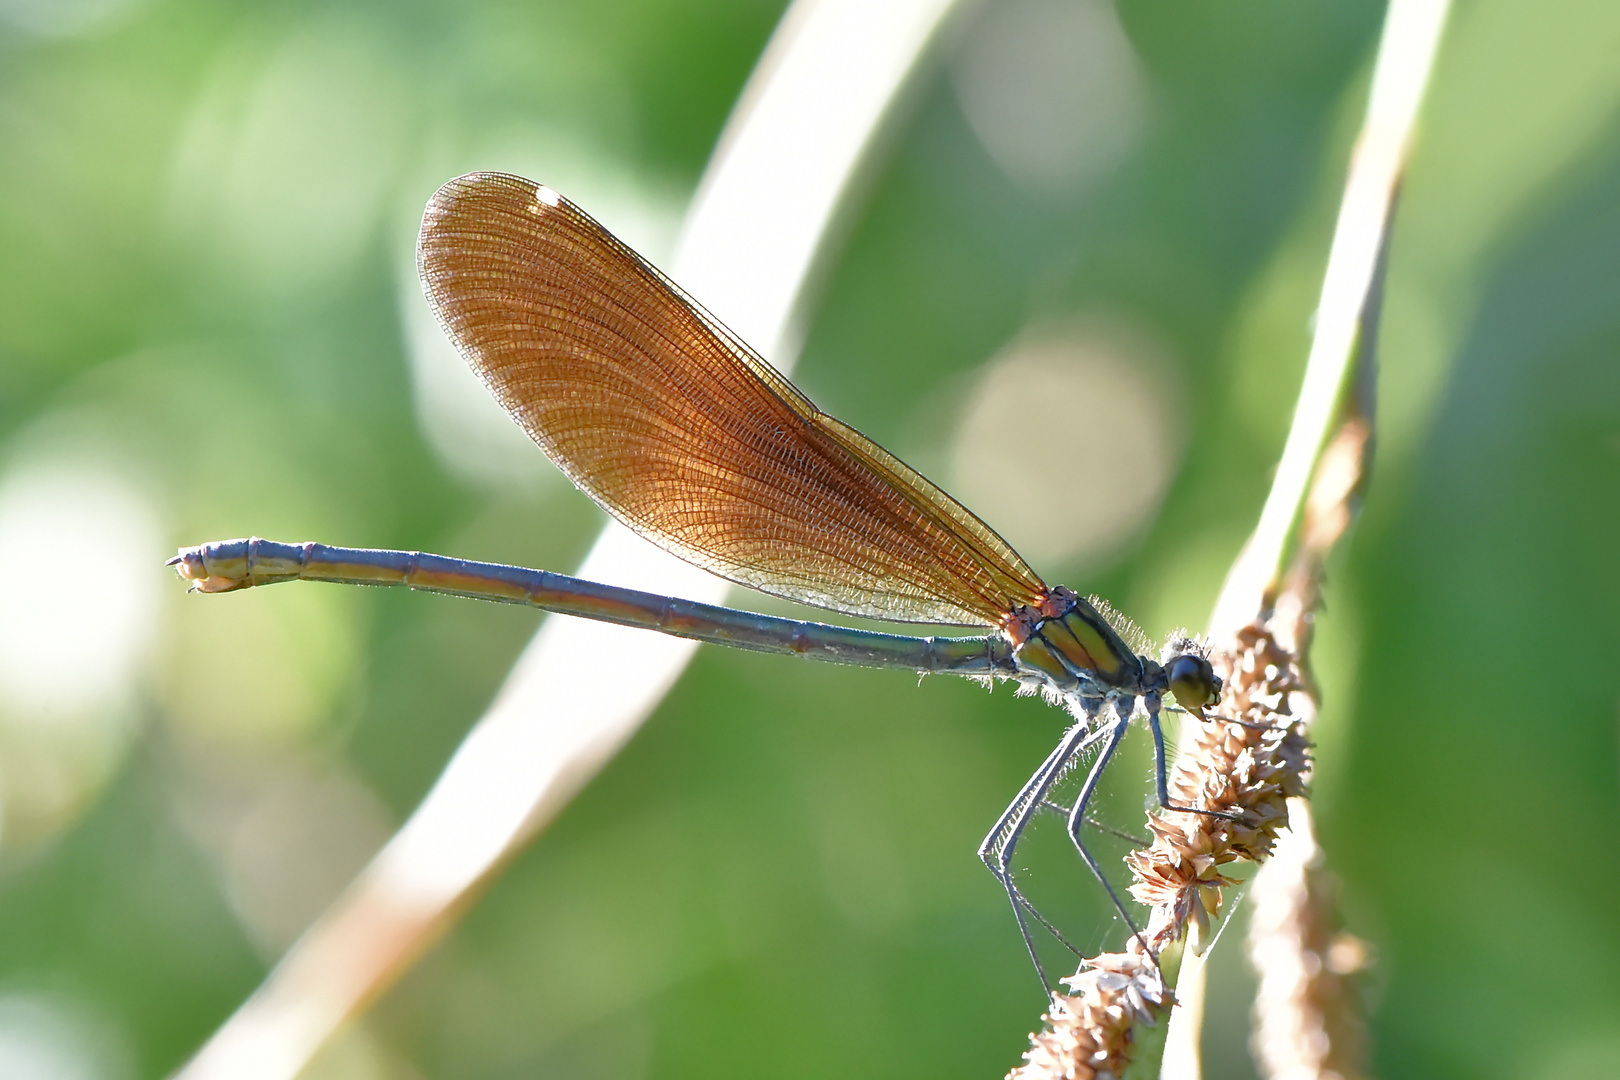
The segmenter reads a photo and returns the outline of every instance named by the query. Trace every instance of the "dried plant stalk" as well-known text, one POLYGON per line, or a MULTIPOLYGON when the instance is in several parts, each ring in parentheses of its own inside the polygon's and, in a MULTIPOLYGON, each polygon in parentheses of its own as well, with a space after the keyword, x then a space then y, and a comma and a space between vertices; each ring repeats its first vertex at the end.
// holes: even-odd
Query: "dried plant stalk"
POLYGON ((1207 936, 1209 918, 1219 911, 1221 887, 1234 883, 1220 869, 1240 858, 1258 862, 1266 858, 1287 818, 1287 798, 1304 795, 1309 769, 1309 749, 1303 723, 1315 714, 1295 655, 1281 647, 1264 622, 1255 622, 1239 631, 1235 645, 1211 656, 1226 685, 1217 716, 1201 726, 1191 746, 1182 748, 1171 782, 1172 800, 1198 809, 1242 816, 1241 823, 1199 814, 1170 813, 1149 818, 1154 838, 1149 848, 1129 854, 1126 861, 1135 879, 1131 894, 1152 908, 1145 934, 1156 951, 1174 942, 1190 922, 1197 921, 1200 934, 1207 936))
MULTIPOLYGON (((1181 812, 1152 819, 1153 844, 1127 858, 1136 879, 1132 894, 1152 906, 1145 937, 1159 957, 1155 966, 1134 940, 1127 952, 1092 958, 1069 983, 1075 995, 1055 995, 1023 1066, 1008 1075, 1016 1079, 1157 1076, 1183 950, 1201 955, 1227 879, 1220 869, 1238 858, 1264 859, 1289 819, 1289 800, 1302 801, 1310 768, 1305 728, 1315 715, 1316 699, 1302 663, 1319 599, 1322 562, 1353 516, 1371 435, 1371 409, 1356 396, 1369 390, 1386 247, 1396 195, 1449 4, 1446 0, 1392 0, 1381 39, 1365 122, 1355 147, 1318 308, 1316 333, 1283 457, 1254 535, 1231 569, 1211 623, 1218 644, 1211 658, 1227 680, 1217 717, 1193 730, 1177 759, 1171 790, 1172 802, 1242 815, 1241 823, 1181 812)), ((1357 1031, 1355 1017, 1331 1018, 1320 1009, 1320 1023, 1307 1033, 1296 1020, 1292 1038, 1331 1042, 1335 1030, 1357 1031)), ((1328 1001, 1350 1003, 1352 994, 1328 994, 1322 985, 1292 1013, 1301 1018, 1328 1001)), ((1189 1076, 1198 1074, 1196 1017, 1182 1039, 1189 1076)))
POLYGON ((1046 1028, 1032 1037, 1032 1049, 1025 1054, 1026 1064, 1010 1072, 1008 1077, 1029 1080, 1088 1080, 1119 1075, 1130 1056, 1138 1027, 1157 1025, 1171 1004, 1160 970, 1142 954, 1133 937, 1131 951, 1101 955, 1089 961, 1087 969, 1064 981, 1075 991, 1072 995, 1053 994, 1050 1012, 1042 1018, 1046 1028))
POLYGON ((1302 722, 1314 714, 1296 658, 1261 623, 1240 630, 1234 647, 1211 656, 1226 683, 1218 715, 1210 718, 1192 747, 1183 750, 1171 780, 1171 800, 1186 806, 1242 816, 1242 823, 1197 814, 1175 813, 1150 817, 1151 845, 1126 857, 1135 879, 1131 894, 1152 908, 1143 936, 1159 958, 1159 965, 1143 954, 1141 938, 1132 937, 1126 952, 1089 958, 1079 974, 1063 981, 1076 992, 1056 995, 1023 1065, 1009 1073, 1010 1080, 1089 1080, 1122 1076, 1133 1059, 1140 1026, 1157 1027, 1173 1000, 1165 984, 1170 950, 1191 930, 1194 940, 1207 940, 1211 918, 1219 911, 1222 888, 1234 882, 1220 871, 1238 858, 1264 859, 1287 820, 1287 799, 1304 794, 1310 760, 1302 722))
MULTIPOLYGON (((1223 888, 1235 882, 1221 870, 1238 859, 1263 862, 1305 802, 1311 762, 1306 731, 1317 715, 1317 695, 1303 664, 1320 595, 1323 560, 1351 522, 1362 481, 1371 428, 1356 412, 1341 425, 1319 462, 1306 502, 1299 553, 1263 618, 1249 623, 1211 657, 1225 684, 1217 713, 1198 725, 1178 755, 1169 793, 1181 805, 1243 817, 1241 823, 1201 814, 1161 813, 1149 818, 1153 841, 1126 857, 1133 876, 1132 896, 1151 907, 1143 937, 1161 960, 1155 967, 1134 936, 1126 952, 1092 957, 1068 984, 1076 993, 1055 996, 1022 1066, 1009 1073, 1009 1080, 1089 1080, 1125 1076, 1146 1036, 1139 1028, 1158 1028, 1173 1001, 1174 951, 1185 940, 1198 952, 1210 939, 1223 888)), ((1317 927, 1330 921, 1331 906, 1303 875, 1307 887, 1296 904, 1283 895, 1269 901, 1268 915, 1294 943, 1274 935, 1267 956, 1274 995, 1263 1006, 1276 1009, 1265 1034, 1266 1053, 1279 1062, 1305 1046, 1325 1068, 1309 1075, 1280 1069, 1269 1075, 1357 1078, 1363 1028, 1352 989, 1345 984, 1354 939, 1322 939, 1317 927), (1302 981, 1288 972, 1311 971, 1302 981)), ((1156 1075, 1156 1057, 1144 1066, 1156 1075)))
MULTIPOLYGON (((1279 840, 1277 854, 1256 876, 1250 895, 1254 906, 1248 943, 1248 956, 1259 977, 1251 1045, 1263 1076, 1291 1080, 1357 1080, 1364 1075, 1365 1023, 1352 976, 1365 966, 1367 951, 1358 940, 1338 930, 1335 883, 1314 834, 1308 802, 1289 800, 1289 826, 1279 840)), ((1273 621, 1279 637, 1303 657, 1308 651, 1314 628, 1313 614, 1319 605, 1323 561, 1349 525, 1364 479, 1372 427, 1358 414, 1343 424, 1322 458, 1305 508, 1301 550, 1275 603, 1273 621)), ((1314 711, 1313 692, 1306 695, 1314 711)))
POLYGON ((1321 848, 1316 844, 1308 802, 1291 802, 1289 827, 1279 838, 1275 855, 1257 875, 1250 895, 1252 910, 1247 951, 1261 979, 1255 1002, 1251 1047, 1262 1076, 1284 1080, 1362 1080, 1367 1031, 1353 977, 1367 965, 1368 951, 1363 942, 1337 929, 1336 882, 1325 866, 1321 848))

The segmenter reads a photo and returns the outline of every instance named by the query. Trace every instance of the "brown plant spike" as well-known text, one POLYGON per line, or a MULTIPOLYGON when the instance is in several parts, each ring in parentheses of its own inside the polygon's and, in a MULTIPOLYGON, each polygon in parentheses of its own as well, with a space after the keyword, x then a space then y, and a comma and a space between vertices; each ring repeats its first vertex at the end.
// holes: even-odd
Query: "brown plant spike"
POLYGON ((1315 715, 1296 657, 1282 648, 1265 624, 1252 623, 1238 632, 1235 650, 1216 653, 1211 659, 1226 684, 1219 715, 1199 727, 1191 747, 1183 751, 1171 780, 1171 800, 1200 809, 1242 816, 1242 823, 1196 814, 1157 814, 1149 821, 1155 839, 1147 849, 1131 853, 1126 859, 1135 879, 1131 895, 1152 909, 1146 932, 1150 946, 1159 950, 1179 937, 1190 919, 1204 920, 1219 909, 1221 887, 1232 883, 1219 869, 1240 857, 1259 863, 1269 855, 1277 833, 1287 822, 1287 798, 1305 793, 1310 760, 1303 726, 1315 715))
POLYGON ((1032 1036, 1032 1049, 1024 1054, 1026 1064, 1008 1073, 1009 1080, 1089 1080, 1118 1077, 1128 1059, 1137 1025, 1155 1025, 1166 1015, 1171 1001, 1157 967, 1144 956, 1133 936, 1130 952, 1100 955, 1088 961, 1086 969, 1064 981, 1075 991, 1073 995, 1053 994, 1050 1012, 1042 1017, 1046 1029, 1032 1036))
MULTIPOLYGON (((1222 888, 1232 883, 1220 870, 1237 859, 1264 860, 1287 819, 1287 799, 1306 792, 1311 757, 1304 729, 1316 710, 1296 656, 1282 647, 1265 623, 1255 622, 1238 631, 1234 647, 1211 656, 1225 684, 1218 714, 1209 717, 1180 756, 1169 786, 1172 802, 1243 817, 1241 823, 1199 814, 1159 814, 1149 819, 1154 838, 1149 847, 1126 856, 1134 878, 1131 894, 1152 909, 1143 935, 1155 952, 1182 938, 1191 920, 1206 926, 1219 909, 1222 888)), ((1136 1024, 1156 1024, 1166 1017, 1172 1000, 1157 969, 1133 937, 1127 952, 1091 957, 1068 983, 1077 993, 1054 996, 1044 1031, 1034 1035, 1023 1065, 1008 1074, 1009 1080, 1093 1080, 1120 1077, 1129 1062, 1136 1024)))
MULTIPOLYGON (((1337 884, 1316 841, 1309 805, 1298 799, 1289 808, 1289 829, 1274 858, 1256 875, 1250 895, 1254 905, 1248 941, 1248 956, 1259 977, 1251 1045, 1262 1076, 1295 1080, 1358 1080, 1365 1075, 1366 1026, 1354 981, 1369 959, 1366 945, 1340 929, 1336 905, 1337 884)), ((1359 414, 1348 417, 1324 452, 1305 509, 1301 550, 1275 602, 1271 623, 1280 641, 1305 654, 1310 646, 1320 594, 1323 563, 1352 520, 1365 476, 1372 431, 1369 419, 1359 414)))

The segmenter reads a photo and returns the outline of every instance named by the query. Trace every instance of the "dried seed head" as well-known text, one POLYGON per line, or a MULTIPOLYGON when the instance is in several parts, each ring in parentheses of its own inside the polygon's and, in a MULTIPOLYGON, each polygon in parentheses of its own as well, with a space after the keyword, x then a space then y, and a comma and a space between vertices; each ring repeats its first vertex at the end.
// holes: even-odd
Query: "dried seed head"
POLYGON ((1189 919, 1202 919, 1218 910, 1221 888, 1232 882, 1219 869, 1236 859, 1263 860, 1287 818, 1287 798, 1304 793, 1309 770, 1309 748, 1303 724, 1315 713, 1296 660, 1259 624, 1251 624, 1237 634, 1234 649, 1217 651, 1211 658, 1225 683, 1218 713, 1199 725, 1169 780, 1172 803, 1241 818, 1240 822, 1200 813, 1161 812, 1149 821, 1154 838, 1149 847, 1126 857, 1135 879, 1131 894, 1153 909, 1148 928, 1150 946, 1158 950, 1181 936, 1189 919))
MULTIPOLYGON (((1311 757, 1304 730, 1315 711, 1296 657, 1281 647, 1266 626, 1254 623, 1237 633, 1233 647, 1209 656, 1224 683, 1220 706, 1199 727, 1179 757, 1169 785, 1172 803, 1242 818, 1239 822, 1200 813, 1160 812, 1148 821, 1154 838, 1147 848, 1126 856, 1134 878, 1131 894, 1152 909, 1143 937, 1155 953, 1185 935, 1190 921, 1206 924, 1219 910, 1222 888, 1233 882, 1220 869, 1237 859, 1264 860, 1287 819, 1287 799, 1306 791, 1311 757)), ((1023 1065, 1009 1074, 1009 1080, 1082 1080, 1120 1076, 1129 1060, 1135 1024, 1157 1022, 1168 1010, 1170 995, 1157 968, 1134 937, 1127 951, 1090 958, 1068 982, 1075 994, 1054 996, 1044 1031, 1034 1035, 1023 1065)), ((1203 649, 1191 638, 1171 647, 1203 649)))
POLYGON ((1085 962, 1077 974, 1063 980, 1073 991, 1073 995, 1053 994, 1050 1010, 1042 1019, 1047 1028, 1032 1037, 1032 1048, 1024 1054, 1025 1064, 1011 1071, 1006 1080, 1113 1080, 1122 1074, 1128 1062, 1135 1030, 1140 1025, 1154 1026, 1167 1012, 1172 998, 1156 965, 1143 954, 1133 940, 1131 952, 1101 955, 1085 962))

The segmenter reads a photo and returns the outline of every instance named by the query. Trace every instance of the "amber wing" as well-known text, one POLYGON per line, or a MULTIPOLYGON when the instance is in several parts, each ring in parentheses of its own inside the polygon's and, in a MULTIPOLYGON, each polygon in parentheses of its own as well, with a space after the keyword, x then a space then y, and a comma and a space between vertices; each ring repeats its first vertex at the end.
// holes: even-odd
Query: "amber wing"
POLYGON ((1033 602, 1046 591, 1042 582, 1002 539, 947 494, 850 427, 820 412, 791 384, 664 276, 571 203, 532 181, 499 173, 477 173, 449 182, 433 197, 425 212, 418 248, 419 271, 431 306, 462 354, 501 403, 578 487, 629 528, 698 566, 759 591, 843 612, 900 621, 995 625, 1016 605, 1033 602))

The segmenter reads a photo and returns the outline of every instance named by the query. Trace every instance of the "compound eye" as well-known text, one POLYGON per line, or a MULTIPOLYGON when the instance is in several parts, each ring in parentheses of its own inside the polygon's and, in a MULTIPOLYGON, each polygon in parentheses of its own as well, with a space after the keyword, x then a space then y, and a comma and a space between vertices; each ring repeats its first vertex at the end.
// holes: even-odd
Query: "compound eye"
POLYGON ((1175 657, 1166 668, 1168 688, 1184 708, 1196 710, 1204 706, 1216 704, 1219 697, 1220 680, 1215 676, 1212 665, 1203 657, 1191 654, 1182 654, 1175 657))

